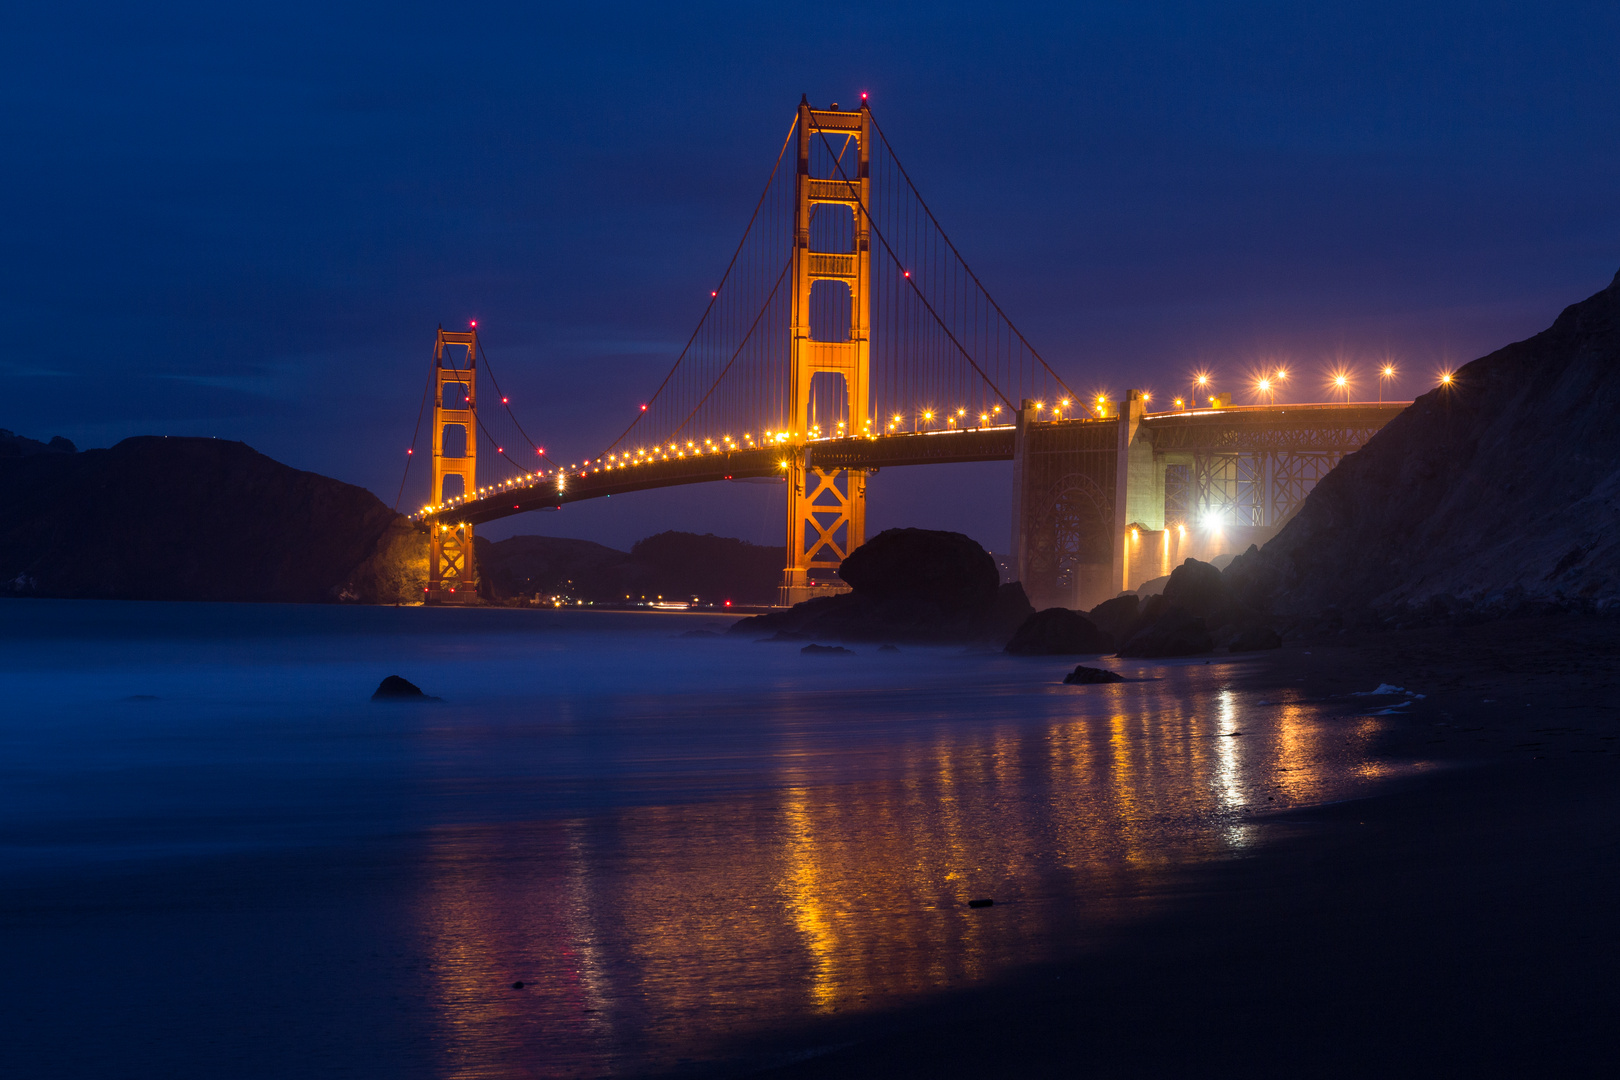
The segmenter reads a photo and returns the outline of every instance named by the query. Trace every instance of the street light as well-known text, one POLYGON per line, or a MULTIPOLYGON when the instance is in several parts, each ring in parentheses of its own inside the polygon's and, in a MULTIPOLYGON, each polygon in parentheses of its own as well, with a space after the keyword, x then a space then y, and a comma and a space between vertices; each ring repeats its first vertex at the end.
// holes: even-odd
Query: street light
POLYGON ((1380 370, 1379 377, 1379 402, 1382 403, 1385 382, 1394 378, 1396 374, 1396 369, 1393 364, 1386 363, 1380 370))

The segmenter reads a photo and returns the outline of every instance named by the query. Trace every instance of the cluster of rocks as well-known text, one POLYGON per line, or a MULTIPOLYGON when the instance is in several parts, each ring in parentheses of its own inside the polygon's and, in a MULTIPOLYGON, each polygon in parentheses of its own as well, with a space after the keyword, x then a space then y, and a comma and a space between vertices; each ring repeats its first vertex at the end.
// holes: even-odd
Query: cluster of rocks
MULTIPOLYGON (((966 643, 1003 647, 1008 654, 1030 656, 1118 655, 1149 658, 1195 655, 1221 647, 1236 652, 1278 647, 1282 640, 1261 618, 1230 591, 1214 566, 1191 559, 1173 572, 1162 593, 1144 600, 1127 593, 1084 613, 1059 607, 1035 612, 1018 583, 1000 585, 992 557, 972 539, 960 533, 915 529, 888 529, 851 554, 839 572, 852 591, 840 595, 816 598, 787 609, 738 621, 730 632, 783 641, 966 643)), ((832 652, 831 648, 812 645, 803 651, 832 652)))

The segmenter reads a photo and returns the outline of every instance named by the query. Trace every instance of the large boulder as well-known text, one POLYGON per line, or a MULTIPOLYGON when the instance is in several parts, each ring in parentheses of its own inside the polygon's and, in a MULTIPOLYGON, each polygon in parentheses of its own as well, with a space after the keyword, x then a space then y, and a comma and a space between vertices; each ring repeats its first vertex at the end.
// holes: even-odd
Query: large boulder
POLYGON ((999 643, 1008 641, 1029 618, 1035 614, 1035 610, 1029 600, 1020 582, 1013 582, 1000 585, 988 616, 983 637, 986 641, 999 643))
POLYGON ((960 642, 989 640, 999 626, 1010 626, 1029 607, 1020 587, 1000 588, 994 559, 976 542, 960 533, 907 528, 884 530, 848 556, 839 572, 853 591, 843 595, 815 598, 788 609, 739 621, 731 632, 797 640, 960 642))
POLYGON ((1140 615, 1142 604, 1139 595, 1135 593, 1124 593, 1095 607, 1086 615, 1092 623, 1118 640, 1124 640, 1140 615))
POLYGON ((987 609, 993 601, 1000 581, 993 558, 978 543, 961 533, 911 528, 887 529, 848 555, 837 573, 857 593, 882 601, 893 599, 909 605, 920 602, 951 611, 987 609))
POLYGON ((1119 656, 1138 658, 1163 658, 1196 655, 1213 651, 1216 643, 1204 620, 1180 607, 1167 606, 1147 625, 1135 633, 1119 651, 1119 656))
POLYGON ((1183 564, 1172 571, 1162 593, 1164 603, 1169 607, 1176 607, 1204 619, 1211 627, 1238 621, 1239 604, 1223 579, 1222 572, 1211 564, 1188 558, 1183 564))
POLYGON ((1057 607, 1040 611, 1030 616, 1020 627, 1005 647, 1006 652, 1013 655, 1078 655, 1097 654, 1114 651, 1115 643, 1113 637, 1100 629, 1079 613, 1065 608, 1057 607))

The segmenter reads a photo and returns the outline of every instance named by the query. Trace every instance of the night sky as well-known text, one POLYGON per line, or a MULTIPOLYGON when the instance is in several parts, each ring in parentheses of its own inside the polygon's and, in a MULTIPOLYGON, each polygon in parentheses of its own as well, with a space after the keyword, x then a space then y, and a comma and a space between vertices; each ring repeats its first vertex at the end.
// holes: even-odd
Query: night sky
MULTIPOLYGON (((490 359, 530 432, 565 462, 605 448, 646 398, 692 329, 738 238, 800 97, 853 104, 864 89, 895 148, 961 250, 1022 330, 1077 390, 1179 389, 1192 367, 1210 366, 1229 390, 1252 365, 1282 360, 1300 375, 1295 400, 1315 399, 1325 366, 1396 360, 1404 398, 1427 389, 1433 374, 1545 327, 1562 307, 1606 286, 1620 263, 1620 8, 1612 4, 1407 3, 1022 5, 409 5, 17 5, 5 14, 3 289, 8 384, 0 427, 95 447, 148 432, 237 438, 284 462, 363 485, 393 503, 435 329, 478 319, 490 359)), ((712 484, 573 506, 488 530, 581 536, 621 546, 667 527, 781 542, 777 487, 712 484)), ((888 471, 873 481, 871 524, 962 528, 991 547, 1006 543, 1008 465, 888 471)), ((426 470, 415 472, 405 505, 424 501, 426 470)))

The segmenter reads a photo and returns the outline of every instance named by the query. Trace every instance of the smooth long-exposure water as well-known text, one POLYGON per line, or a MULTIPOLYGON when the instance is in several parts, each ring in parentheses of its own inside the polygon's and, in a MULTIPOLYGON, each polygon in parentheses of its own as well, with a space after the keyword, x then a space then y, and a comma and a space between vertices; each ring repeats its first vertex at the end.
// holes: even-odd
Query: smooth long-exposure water
POLYGON ((1389 769, 1369 756, 1378 721, 1336 718, 1284 691, 1261 695, 1233 687, 1240 664, 1102 662, 1142 681, 1076 688, 1060 684, 1072 661, 1021 659, 949 647, 811 657, 792 646, 710 635, 732 619, 658 614, 9 601, 0 606, 0 1074, 23 1077, 538 1077, 637 1073, 724 1055, 740 1041, 826 1017, 893 1005, 1075 952, 1153 907, 1155 882, 1169 869, 1256 844, 1253 812, 1360 794, 1389 769), (442 703, 372 704, 369 694, 387 674, 405 675, 442 703))

